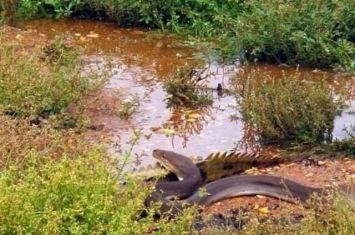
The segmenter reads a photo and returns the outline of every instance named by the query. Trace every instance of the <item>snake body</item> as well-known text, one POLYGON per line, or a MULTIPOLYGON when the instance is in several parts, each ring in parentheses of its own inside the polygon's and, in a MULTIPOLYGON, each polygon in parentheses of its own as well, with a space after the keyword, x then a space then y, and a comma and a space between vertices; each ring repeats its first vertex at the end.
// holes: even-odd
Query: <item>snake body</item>
MULTIPOLYGON (((329 193, 324 188, 310 187, 297 183, 297 182, 279 177, 267 175, 237 175, 215 181, 208 184, 202 187, 203 194, 197 190, 201 181, 201 173, 189 158, 171 151, 161 150, 157 149, 153 151, 153 156, 163 165, 169 170, 175 173, 182 180, 174 182, 161 182, 156 184, 155 189, 146 199, 145 203, 148 207, 158 201, 162 202, 159 212, 161 214, 169 213, 173 216, 181 212, 183 209, 192 205, 199 205, 206 206, 218 201, 228 198, 249 195, 264 195, 287 201, 294 203, 298 201, 305 204, 314 193, 320 195, 329 193), (168 200, 173 196, 183 200, 168 200)), ((347 186, 340 186, 338 189, 355 202, 355 195, 348 192, 347 186)))

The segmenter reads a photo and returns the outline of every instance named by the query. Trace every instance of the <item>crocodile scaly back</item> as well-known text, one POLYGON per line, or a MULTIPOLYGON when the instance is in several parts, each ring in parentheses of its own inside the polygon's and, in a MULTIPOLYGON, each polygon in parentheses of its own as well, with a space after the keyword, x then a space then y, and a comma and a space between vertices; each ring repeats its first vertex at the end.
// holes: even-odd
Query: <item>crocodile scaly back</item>
POLYGON ((211 154, 204 160, 196 163, 200 170, 203 178, 203 183, 207 183, 213 181, 236 174, 241 173, 253 167, 265 167, 278 164, 285 162, 285 159, 279 156, 275 156, 270 154, 262 154, 243 152, 220 152, 211 154))

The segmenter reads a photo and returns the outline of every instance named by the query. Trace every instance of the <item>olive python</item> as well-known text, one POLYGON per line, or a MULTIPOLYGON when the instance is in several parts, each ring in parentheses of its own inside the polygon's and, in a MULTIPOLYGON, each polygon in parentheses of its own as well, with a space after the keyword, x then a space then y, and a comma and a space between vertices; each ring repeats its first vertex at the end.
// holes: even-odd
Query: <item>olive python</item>
MULTIPOLYGON (((169 182, 160 182, 156 183, 154 191, 145 199, 145 204, 148 208, 157 202, 162 202, 159 208, 159 214, 169 214, 169 216, 174 216, 180 213, 185 208, 194 205, 206 206, 218 201, 229 198, 234 197, 252 195, 263 195, 294 203, 299 202, 306 204, 313 194, 321 195, 323 200, 327 200, 329 194, 329 190, 325 188, 309 187, 285 178, 267 175, 236 175, 214 181, 205 185, 198 190, 202 181, 202 177, 199 168, 188 157, 171 151, 157 149, 153 151, 153 157, 163 166, 174 173, 182 180, 169 182), (170 200, 172 199, 180 199, 178 200, 170 200)), ((339 191, 352 201, 355 202, 355 194, 351 192, 353 189, 346 185, 338 186, 339 191)))

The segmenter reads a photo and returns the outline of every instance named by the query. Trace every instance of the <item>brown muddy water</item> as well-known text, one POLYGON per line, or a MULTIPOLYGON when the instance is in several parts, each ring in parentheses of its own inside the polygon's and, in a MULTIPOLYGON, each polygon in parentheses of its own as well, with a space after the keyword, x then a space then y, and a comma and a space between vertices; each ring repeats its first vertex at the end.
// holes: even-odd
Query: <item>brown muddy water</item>
MULTIPOLYGON (((187 64, 192 64, 197 61, 203 62, 210 72, 216 73, 209 79, 209 87, 216 87, 219 82, 227 87, 230 76, 242 76, 249 72, 258 71, 258 76, 262 79, 279 75, 283 72, 294 73, 296 69, 287 67, 258 64, 250 64, 246 66, 241 66, 237 64, 222 67, 216 62, 206 56, 204 60, 196 59, 200 52, 184 46, 185 40, 161 35, 150 31, 137 29, 121 29, 110 23, 71 19, 69 20, 38 20, 25 22, 25 26, 30 30, 35 30, 42 36, 50 39, 59 36, 71 41, 85 49, 86 58, 92 67, 101 67, 105 65, 107 56, 115 60, 115 65, 111 68, 114 74, 101 92, 102 96, 111 98, 102 101, 101 107, 95 107, 98 113, 95 117, 97 126, 103 126, 103 133, 112 139, 111 151, 126 151, 131 149, 132 145, 130 141, 135 132, 140 132, 141 137, 135 145, 132 150, 134 156, 140 156, 139 161, 143 166, 153 161, 151 155, 152 150, 157 148, 173 150, 186 155, 195 155, 204 157, 213 152, 234 149, 252 151, 278 151, 276 149, 269 150, 263 149, 254 142, 246 140, 253 139, 248 127, 240 120, 235 121, 231 120, 231 116, 240 116, 238 112, 235 97, 227 95, 219 96, 213 92, 213 104, 209 106, 195 110, 189 110, 185 108, 168 108, 164 100, 167 96, 162 87, 162 81, 181 66, 187 64), (137 113, 127 120, 122 120, 118 114, 122 101, 132 100, 139 96, 140 102, 137 113), (110 112, 101 112, 107 106, 111 107, 110 112), (108 102, 117 102, 120 104, 110 106, 108 102), (153 131, 161 127, 162 131, 153 131)), ((298 72, 303 73, 312 79, 325 78, 329 81, 329 85, 336 91, 339 87, 347 87, 349 98, 349 107, 336 117, 333 137, 340 139, 347 136, 343 129, 355 123, 355 98, 355 77, 343 77, 337 74, 322 71, 298 69, 298 72)))

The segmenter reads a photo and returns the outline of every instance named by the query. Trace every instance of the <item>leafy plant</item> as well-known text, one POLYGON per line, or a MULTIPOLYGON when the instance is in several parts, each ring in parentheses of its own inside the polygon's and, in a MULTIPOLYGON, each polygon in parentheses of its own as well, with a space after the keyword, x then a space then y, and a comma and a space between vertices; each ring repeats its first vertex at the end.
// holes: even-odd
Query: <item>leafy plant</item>
POLYGON ((21 117, 29 116, 35 118, 42 114, 52 114, 64 112, 69 104, 79 101, 89 91, 102 85, 107 79, 104 73, 100 76, 93 73, 89 73, 85 76, 81 76, 85 63, 79 59, 80 53, 72 48, 69 49, 63 42, 57 41, 43 49, 31 55, 22 55, 13 52, 19 49, 15 46, 2 44, 0 48, 1 53, 0 64, 0 110, 9 114, 21 117))
POLYGON ((344 152, 347 154, 351 155, 355 155, 355 126, 353 125, 352 125, 348 128, 346 128, 344 129, 348 135, 348 137, 344 139, 340 140, 336 140, 332 143, 331 147, 333 151, 340 152, 344 152))
POLYGON ((210 75, 206 75, 206 77, 202 78, 204 70, 199 69, 192 67, 184 66, 179 68, 177 72, 173 74, 164 81, 164 88, 168 94, 168 97, 166 98, 168 106, 169 107, 176 105, 181 106, 202 106, 208 104, 212 102, 212 98, 210 93, 208 89, 203 85, 204 79, 210 75), (202 83, 202 86, 199 86, 199 83, 202 83))
POLYGON ((353 23, 349 22, 349 17, 355 18, 354 4, 351 0, 341 1, 324 1, 320 0, 312 1, 287 1, 283 0, 261 1, 254 0, 244 2, 245 13, 239 15, 238 20, 234 25, 237 40, 233 44, 236 46, 239 53, 243 52, 247 60, 260 60, 279 63, 298 64, 302 66, 313 67, 341 67, 350 71, 354 69, 355 52, 353 23))
POLYGON ((256 71, 247 76, 247 80, 243 81, 237 79, 233 81, 235 85, 238 95, 238 100, 240 107, 240 111, 245 121, 255 127, 260 137, 261 141, 270 142, 295 141, 296 142, 319 142, 325 140, 330 140, 333 128, 333 124, 336 113, 337 105, 340 101, 334 101, 332 92, 325 82, 322 81, 313 83, 301 79, 298 73, 292 76, 275 77, 265 82, 259 83, 256 79, 256 71))
POLYGON ((7 163, 1 165, 0 180, 2 202, 0 206, 0 234, 17 234, 22 233, 35 234, 146 234, 157 225, 161 234, 180 234, 189 228, 192 217, 188 213, 170 223, 164 219, 154 223, 151 216, 138 220, 143 208, 143 201, 150 189, 148 185, 134 179, 121 170, 125 168, 126 160, 130 158, 129 152, 119 158, 110 156, 104 147, 85 143, 85 135, 79 135, 72 131, 58 131, 48 128, 39 128, 29 125, 21 120, 13 120, 0 115, 1 124, 0 131, 2 140, 7 140, 0 147, 1 163, 7 163), (123 178, 126 182, 125 186, 118 183, 123 178))
MULTIPOLYGON (((163 218, 155 223, 150 212, 146 218, 139 218, 144 207, 144 199, 150 191, 150 186, 134 178, 126 171, 128 162, 132 161, 130 151, 124 153, 120 156, 113 156, 108 153, 107 147, 92 143, 88 144, 85 133, 78 134, 78 129, 70 130, 56 130, 47 125, 40 128, 29 124, 26 120, 9 118, 5 115, 0 115, 0 142, 0 181, 2 202, 0 206, 0 234, 17 234, 21 233, 34 234, 130 234, 145 234, 156 228, 163 234, 180 234, 184 231, 188 231, 192 220, 192 214, 197 210, 193 208, 171 222, 163 218), (123 180, 127 183, 123 186, 119 182, 123 180)), ((132 147, 136 144, 136 140, 131 140, 132 147)))
POLYGON ((119 111, 118 113, 121 118, 126 119, 130 118, 135 113, 138 111, 140 104, 140 99, 138 95, 134 95, 132 99, 126 99, 122 101, 122 106, 119 111))
POLYGON ((21 0, 20 14, 21 16, 26 18, 37 17, 57 17, 55 18, 67 17, 71 15, 76 9, 78 5, 81 2, 78 0, 47 0, 43 1, 35 0, 21 0))

